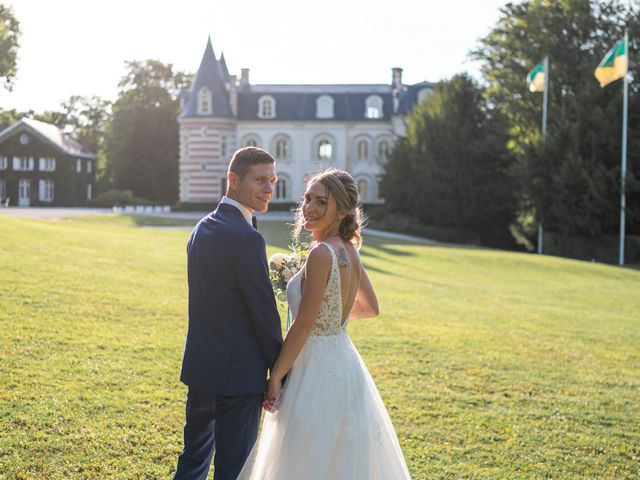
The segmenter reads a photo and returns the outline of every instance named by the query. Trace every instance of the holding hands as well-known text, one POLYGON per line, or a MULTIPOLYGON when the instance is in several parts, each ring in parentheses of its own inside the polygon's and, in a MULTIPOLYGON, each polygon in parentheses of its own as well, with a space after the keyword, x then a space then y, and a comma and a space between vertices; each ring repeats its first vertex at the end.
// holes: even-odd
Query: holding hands
POLYGON ((264 397, 263 404, 263 408, 268 412, 273 413, 277 410, 279 397, 282 387, 283 382, 281 378, 277 378, 272 375, 268 381, 267 390, 264 397))

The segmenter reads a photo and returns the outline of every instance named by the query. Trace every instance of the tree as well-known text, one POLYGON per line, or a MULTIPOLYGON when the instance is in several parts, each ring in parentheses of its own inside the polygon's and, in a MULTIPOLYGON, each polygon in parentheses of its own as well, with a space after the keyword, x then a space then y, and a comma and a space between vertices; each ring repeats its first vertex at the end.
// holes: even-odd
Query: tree
POLYGON ((474 237, 487 244, 504 244, 509 235, 508 227, 514 218, 514 183, 509 172, 512 159, 506 148, 507 135, 500 115, 492 109, 484 99, 482 89, 467 75, 456 75, 452 79, 436 84, 435 93, 414 109, 409 119, 406 139, 400 139, 391 156, 381 186, 389 210, 409 212, 425 224, 462 230, 472 233, 474 237))
POLYGON ((73 131, 73 135, 76 140, 82 144, 84 148, 97 153, 102 149, 106 127, 111 117, 111 102, 105 100, 98 96, 72 96, 61 105, 64 118, 64 124, 66 128, 73 131))
POLYGON ((112 170, 115 186, 120 189, 132 191, 135 196, 163 203, 172 203, 178 200, 178 138, 179 134, 177 119, 179 112, 178 92, 185 87, 190 78, 182 72, 174 72, 172 66, 153 60, 142 62, 134 61, 126 63, 128 71, 119 83, 119 97, 113 105, 113 113, 106 139, 106 150, 108 161, 108 168, 112 170))
POLYGON ((4 80, 4 85, 6 89, 11 90, 15 76, 17 72, 17 54, 19 46, 20 27, 18 21, 15 17, 11 8, 0 3, 0 78, 4 80))
MULTIPOLYGON (((482 72, 487 84, 487 98, 503 115, 508 124, 511 150, 518 158, 517 172, 522 188, 520 217, 542 221, 546 228, 568 234, 598 235, 617 232, 619 219, 622 86, 620 81, 601 90, 592 73, 604 55, 623 34, 626 26, 629 30, 631 52, 637 51, 640 28, 637 0, 632 7, 616 1, 572 0, 536 0, 504 5, 497 24, 472 55, 483 62, 482 72), (549 116, 546 138, 543 143, 540 133, 542 96, 527 92, 524 79, 528 71, 546 55, 550 57, 549 116)), ((637 81, 630 84, 629 187, 635 185, 640 172, 640 138, 633 134, 640 125, 640 85, 637 81)), ((631 190, 628 200, 627 220, 630 227, 640 232, 640 195, 631 190)), ((640 79, 640 62, 632 54, 630 68, 633 78, 640 79)), ((533 223, 524 221, 525 227, 531 227, 533 223)))

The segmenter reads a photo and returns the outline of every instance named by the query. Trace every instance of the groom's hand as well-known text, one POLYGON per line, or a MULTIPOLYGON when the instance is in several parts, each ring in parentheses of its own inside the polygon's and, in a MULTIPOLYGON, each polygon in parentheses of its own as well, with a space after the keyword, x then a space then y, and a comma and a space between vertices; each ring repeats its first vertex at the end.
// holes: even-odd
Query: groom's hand
POLYGON ((276 412, 278 404, 278 399, 281 391, 282 385, 282 379, 270 378, 268 381, 267 391, 263 402, 263 406, 265 410, 271 413, 276 412))

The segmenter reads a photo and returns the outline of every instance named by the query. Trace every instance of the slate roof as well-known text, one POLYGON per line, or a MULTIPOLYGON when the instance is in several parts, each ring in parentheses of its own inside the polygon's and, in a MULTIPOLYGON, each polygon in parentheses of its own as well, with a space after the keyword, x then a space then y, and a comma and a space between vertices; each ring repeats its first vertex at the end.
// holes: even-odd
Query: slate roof
POLYGON ((209 37, 202 60, 181 117, 204 117, 227 118, 233 118, 232 112, 226 88, 222 70, 215 56, 210 38, 209 37), (197 114, 197 93, 202 86, 207 86, 212 92, 212 114, 203 115, 197 114))
POLYGON ((230 81, 230 76, 224 55, 224 52, 222 52, 219 61, 220 68, 222 73, 223 79, 225 83, 229 83, 230 81))
POLYGON ((23 131, 28 131, 40 138, 46 142, 51 144, 65 154, 77 157, 89 159, 97 159, 97 155, 84 149, 82 145, 66 134, 55 125, 28 118, 23 118, 0 133, 0 142, 4 140, 13 134, 23 131))
POLYGON ((276 117, 272 120, 302 120, 335 121, 365 120, 365 100, 369 95, 379 95, 383 101, 383 114, 381 119, 366 119, 368 121, 388 121, 393 113, 393 102, 391 89, 390 85, 252 85, 249 91, 238 93, 238 120, 256 120, 269 121, 258 117, 258 100, 265 95, 273 97, 276 103, 276 117), (329 95, 334 101, 334 117, 329 119, 316 119, 316 99, 323 95, 329 95))
POLYGON ((398 114, 406 115, 410 112, 417 101, 418 97, 418 93, 424 88, 428 88, 433 90, 434 86, 431 82, 424 81, 417 84, 406 86, 406 89, 399 94, 398 97, 399 102, 398 107, 398 114))
MULTIPOLYGON (((238 107, 237 120, 284 121, 298 120, 303 121, 389 121, 394 113, 393 85, 387 84, 326 84, 322 85, 267 84, 263 85, 246 85, 238 89, 238 107), (334 101, 334 117, 327 119, 316 119, 316 99, 322 95, 330 95, 334 101), (379 95, 383 101, 383 116, 378 119, 365 119, 366 98, 371 95, 379 95), (273 119, 258 118, 259 99, 264 95, 268 95, 274 98, 276 115, 273 119)), ((182 117, 201 117, 234 118, 226 85, 231 80, 223 53, 217 62, 209 37, 201 64, 190 92, 180 92, 185 102, 182 117), (197 115, 197 92, 204 84, 213 91, 213 113, 209 115, 197 115)), ((398 94, 398 114, 404 115, 409 113, 417 101, 419 91, 425 88, 433 88, 433 84, 427 81, 404 87, 398 94)))

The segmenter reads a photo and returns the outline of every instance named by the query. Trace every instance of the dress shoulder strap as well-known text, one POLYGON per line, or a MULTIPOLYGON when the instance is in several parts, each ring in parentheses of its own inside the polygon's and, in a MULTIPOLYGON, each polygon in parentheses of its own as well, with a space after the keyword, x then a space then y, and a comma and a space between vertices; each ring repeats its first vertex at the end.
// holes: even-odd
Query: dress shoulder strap
POLYGON ((335 263, 337 263, 337 257, 336 253, 334 249, 329 243, 323 242, 319 242, 318 245, 323 245, 327 247, 332 257, 332 261, 335 263))

